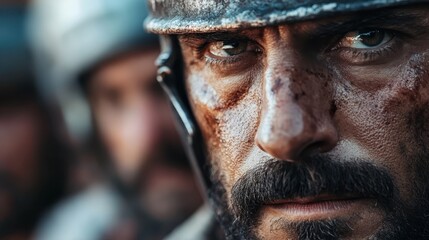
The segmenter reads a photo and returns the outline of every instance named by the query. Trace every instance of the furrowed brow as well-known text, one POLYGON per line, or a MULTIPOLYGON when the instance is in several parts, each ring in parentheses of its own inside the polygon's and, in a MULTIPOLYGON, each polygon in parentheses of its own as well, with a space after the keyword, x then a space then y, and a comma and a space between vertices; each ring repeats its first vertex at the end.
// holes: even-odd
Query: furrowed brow
POLYGON ((348 32, 358 30, 364 28, 415 28, 415 30, 426 31, 427 26, 423 25, 423 17, 415 14, 396 13, 389 11, 379 13, 364 13, 343 21, 334 21, 327 23, 322 24, 318 26, 310 32, 307 33, 310 35, 320 37, 328 37, 337 34, 344 34, 348 32))
POLYGON ((230 39, 245 38, 241 32, 220 32, 216 33, 212 33, 192 34, 184 34, 186 35, 179 36, 179 40, 184 42, 187 43, 191 43, 198 40, 201 41, 201 40, 212 41, 226 40, 230 39))
MULTIPOLYGON (((313 20, 315 27, 313 28, 302 31, 301 34, 318 38, 329 37, 345 34, 348 32, 358 30, 364 28, 393 28, 397 29, 403 28, 407 29, 412 28, 418 33, 424 33, 429 32, 428 24, 425 24, 427 16, 423 16, 415 13, 408 13, 405 11, 399 11, 396 9, 379 12, 366 12, 355 14, 350 17, 344 18, 337 18, 330 20, 313 20)), ((217 41, 222 40, 246 38, 247 33, 252 30, 250 29, 228 32, 209 33, 197 34, 187 34, 179 36, 179 40, 184 43, 192 45, 196 42, 207 41, 217 41)), ((302 23, 298 22, 294 24, 300 25, 302 23)))
POLYGON ((197 50, 197 52, 202 50, 206 45, 207 44, 211 42, 221 41, 234 40, 244 40, 249 39, 241 32, 243 31, 237 32, 227 32, 213 33, 191 34, 187 34, 179 36, 178 35, 178 39, 181 44, 185 44, 185 45, 197 50))

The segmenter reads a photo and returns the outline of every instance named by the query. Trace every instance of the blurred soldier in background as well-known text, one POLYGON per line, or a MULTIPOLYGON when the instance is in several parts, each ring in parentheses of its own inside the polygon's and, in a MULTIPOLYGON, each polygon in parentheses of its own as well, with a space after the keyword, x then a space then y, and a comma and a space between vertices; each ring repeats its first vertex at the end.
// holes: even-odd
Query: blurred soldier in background
POLYGON ((80 239, 159 239, 192 213, 201 204, 201 199, 180 144, 179 138, 174 128, 169 104, 155 80, 156 74, 155 60, 159 52, 157 37, 143 32, 142 25, 146 10, 145 0, 97 0, 93 1, 73 0, 37 0, 34 4, 31 30, 38 59, 38 66, 45 97, 57 101, 60 105, 69 129, 77 142, 98 150, 97 155, 109 176, 105 182, 93 187, 59 207, 42 227, 38 238, 43 240, 80 239))
POLYGON ((24 3, 10 2, 0 4, 0 239, 30 239, 35 225, 45 211, 61 197, 65 182, 65 172, 67 151, 64 142, 59 138, 57 133, 59 120, 49 116, 51 113, 36 92, 31 56, 25 32, 26 12, 26 7, 24 3))

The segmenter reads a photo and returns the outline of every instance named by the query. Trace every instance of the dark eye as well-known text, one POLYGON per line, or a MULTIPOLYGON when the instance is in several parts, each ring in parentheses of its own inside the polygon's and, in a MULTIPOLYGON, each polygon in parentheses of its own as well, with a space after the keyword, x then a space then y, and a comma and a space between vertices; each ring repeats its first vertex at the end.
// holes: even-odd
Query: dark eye
POLYGON ((376 48, 383 45, 393 39, 394 34, 388 31, 375 29, 373 30, 364 30, 349 32, 341 39, 340 44, 341 47, 345 47, 359 49, 369 49, 376 48))
POLYGON ((249 47, 248 41, 236 40, 227 40, 225 41, 219 41, 213 42, 209 44, 208 50, 210 54, 216 57, 223 58, 238 55, 250 50, 249 47))

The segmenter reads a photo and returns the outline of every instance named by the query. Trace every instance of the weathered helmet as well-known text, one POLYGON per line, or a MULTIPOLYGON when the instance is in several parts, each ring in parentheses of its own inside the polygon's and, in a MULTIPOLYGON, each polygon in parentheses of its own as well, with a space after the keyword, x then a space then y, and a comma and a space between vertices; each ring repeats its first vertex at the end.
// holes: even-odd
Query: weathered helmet
POLYGON ((263 0, 149 0, 151 13, 144 23, 146 28, 149 32, 160 34, 162 52, 158 60, 158 80, 166 91, 178 115, 183 128, 182 133, 190 154, 190 158, 193 162, 193 166, 197 168, 197 173, 202 179, 207 188, 211 183, 202 144, 201 135, 189 106, 182 80, 181 82, 181 62, 175 59, 181 56, 175 35, 182 34, 221 32, 257 27, 261 27, 291 22, 308 20, 337 14, 405 5, 429 2, 425 0, 303 0, 273 0, 269 1, 263 0))
POLYGON ((30 22, 30 31, 36 56, 38 74, 40 79, 40 86, 44 95, 48 100, 57 102, 60 106, 70 133, 75 140, 82 141, 87 139, 92 129, 91 124, 91 116, 87 99, 85 97, 80 81, 83 74, 104 60, 119 53, 137 47, 158 45, 156 36, 143 32, 142 23, 147 14, 146 2, 142 0, 59 0, 34 0, 32 8, 30 22))
POLYGON ((206 0, 202 1, 196 0, 149 0, 152 13, 147 21, 146 28, 153 33, 168 34, 196 33, 222 31, 252 27, 261 27, 269 25, 275 25, 280 23, 312 19, 339 13, 356 12, 356 11, 382 8, 413 3, 428 2, 423 0, 343 0, 339 1, 325 0, 273 0, 269 1, 263 0, 206 0))

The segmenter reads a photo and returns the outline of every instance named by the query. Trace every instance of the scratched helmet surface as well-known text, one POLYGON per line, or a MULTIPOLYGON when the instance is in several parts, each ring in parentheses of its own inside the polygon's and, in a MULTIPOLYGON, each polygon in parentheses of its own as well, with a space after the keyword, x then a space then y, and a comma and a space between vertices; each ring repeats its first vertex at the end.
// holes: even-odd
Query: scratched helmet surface
POLYGON ((328 16, 334 14, 341 13, 354 12, 364 10, 373 10, 386 7, 390 7, 414 3, 418 3, 429 2, 424 0, 343 0, 339 1, 327 0, 272 0, 268 1, 264 0, 149 0, 149 2, 152 13, 146 22, 146 28, 153 33, 166 34, 197 33, 231 30, 252 27, 260 27, 270 25, 274 25, 285 22, 306 20, 318 17, 328 16))

